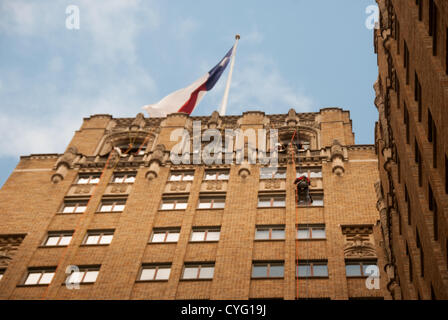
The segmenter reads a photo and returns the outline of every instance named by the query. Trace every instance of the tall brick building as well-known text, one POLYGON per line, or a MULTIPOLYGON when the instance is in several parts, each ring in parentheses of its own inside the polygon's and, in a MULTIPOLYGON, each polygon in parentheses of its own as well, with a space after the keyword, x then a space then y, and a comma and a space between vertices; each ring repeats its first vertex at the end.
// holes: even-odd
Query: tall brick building
MULTIPOLYGON (((378 159, 373 145, 355 145, 349 113, 338 108, 328 108, 316 113, 297 114, 292 108, 288 114, 266 115, 262 112, 247 112, 239 116, 220 116, 215 112, 209 117, 193 117, 179 113, 163 118, 146 119, 140 114, 135 118, 114 118, 109 115, 96 115, 86 118, 63 154, 37 154, 23 157, 0 191, 0 299, 252 299, 259 298, 282 299, 390 299, 384 267, 385 261, 377 203, 378 159), (226 150, 233 164, 173 164, 169 153, 177 142, 169 138, 176 128, 192 132, 193 121, 201 121, 201 129, 215 129, 224 135, 226 129, 255 129, 278 130, 277 139, 287 148, 278 150, 279 167, 276 172, 267 171, 261 163, 250 164, 246 159, 257 150, 250 142, 226 150), (295 178, 302 175, 310 177, 313 202, 296 205, 295 178), (377 286, 367 276, 377 266, 380 278, 377 286), (242 150, 246 160, 237 165, 235 160, 242 150), (79 286, 65 280, 78 277, 79 286)), ((189 148, 187 156, 196 152, 189 148)))
POLYGON ((379 77, 375 85, 376 95, 376 105, 379 111, 379 121, 376 126, 376 147, 378 151, 381 183, 378 187, 379 202, 388 270, 390 291, 396 299, 448 299, 448 229, 447 222, 448 200, 448 147, 447 143, 448 125, 447 107, 448 103, 448 2, 444 0, 396 0, 392 1, 378 0, 380 11, 380 28, 375 31, 375 50, 378 55, 379 77))

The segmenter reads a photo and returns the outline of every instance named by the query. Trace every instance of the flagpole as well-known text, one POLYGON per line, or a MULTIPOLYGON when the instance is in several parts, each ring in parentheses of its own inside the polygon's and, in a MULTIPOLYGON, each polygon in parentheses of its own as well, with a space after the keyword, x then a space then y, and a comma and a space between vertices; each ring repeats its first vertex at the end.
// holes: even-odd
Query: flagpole
POLYGON ((235 37, 235 44, 232 52, 232 56, 230 68, 226 85, 225 91, 222 102, 220 112, 219 112, 221 116, 225 116, 226 115, 226 111, 228 100, 228 98, 233 71, 235 60, 235 56, 238 43, 240 36, 238 33, 235 37))

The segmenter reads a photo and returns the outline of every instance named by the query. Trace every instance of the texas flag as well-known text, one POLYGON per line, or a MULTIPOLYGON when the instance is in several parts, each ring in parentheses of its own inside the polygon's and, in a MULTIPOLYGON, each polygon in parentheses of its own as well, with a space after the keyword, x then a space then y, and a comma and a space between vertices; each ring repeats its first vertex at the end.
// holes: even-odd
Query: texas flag
POLYGON ((230 60, 234 47, 232 47, 220 62, 206 74, 187 87, 174 92, 165 97, 156 104, 148 105, 143 107, 151 117, 165 117, 167 114, 179 112, 184 112, 190 114, 199 103, 207 91, 211 90, 219 79, 227 66, 230 60))

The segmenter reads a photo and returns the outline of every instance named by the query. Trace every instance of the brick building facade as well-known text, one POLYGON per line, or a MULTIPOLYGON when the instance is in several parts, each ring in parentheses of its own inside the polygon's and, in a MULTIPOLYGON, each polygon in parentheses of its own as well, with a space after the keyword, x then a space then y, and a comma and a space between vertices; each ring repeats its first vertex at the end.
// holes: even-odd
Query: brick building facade
MULTIPOLYGON (((385 263, 377 200, 378 162, 374 145, 355 145, 349 113, 338 108, 328 108, 316 113, 297 114, 292 108, 288 114, 266 115, 262 112, 247 112, 239 116, 219 116, 216 112, 208 117, 191 117, 185 114, 172 114, 165 118, 146 119, 140 114, 135 118, 114 118, 109 115, 96 115, 86 118, 63 154, 42 154, 23 156, 0 192, 0 299, 256 299, 390 299, 384 267, 385 263), (225 129, 255 129, 278 130, 278 140, 288 148, 279 152, 279 169, 275 172, 266 171, 261 163, 249 164, 248 155, 258 150, 246 141, 240 150, 236 145, 226 153, 233 160, 232 164, 173 164, 169 154, 177 142, 169 139, 175 129, 192 130, 193 121, 201 121, 201 130, 213 128, 224 134, 225 129), (313 202, 296 205, 295 178, 299 175, 308 175, 313 202), (378 287, 368 288, 368 266, 377 266, 380 277, 378 287), (235 158, 244 150, 245 160, 237 165, 235 158), (79 285, 67 282, 77 275, 79 285), (301 145, 287 144, 297 138, 301 145)), ((195 154, 190 148, 186 155, 195 154)))
POLYGON ((377 0, 380 10, 380 28, 374 32, 375 51, 378 55, 379 77, 375 85, 376 95, 375 103, 379 111, 379 121, 376 126, 376 147, 378 151, 381 183, 378 187, 379 203, 389 279, 389 290, 396 299, 448 299, 448 229, 447 225, 448 195, 448 116, 446 109, 448 102, 448 2, 444 0, 377 0))

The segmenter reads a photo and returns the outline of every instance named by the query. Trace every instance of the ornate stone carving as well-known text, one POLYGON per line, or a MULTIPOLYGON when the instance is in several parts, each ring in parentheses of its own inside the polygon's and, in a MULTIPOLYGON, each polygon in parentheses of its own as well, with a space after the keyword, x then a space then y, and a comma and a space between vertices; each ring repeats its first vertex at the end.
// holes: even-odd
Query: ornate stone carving
POLYGON ((187 187, 187 185, 190 183, 183 181, 179 181, 177 182, 170 182, 170 191, 177 192, 175 191, 179 192, 186 191, 187 187))
POLYGON ((71 168, 76 159, 78 155, 78 151, 76 147, 71 147, 67 149, 67 150, 58 160, 56 163, 56 173, 52 175, 51 180, 54 183, 58 183, 62 181, 65 177, 67 173, 69 168, 71 168))
POLYGON ((92 187, 90 186, 79 186, 75 188, 74 193, 75 194, 79 194, 77 195, 82 194, 80 195, 85 194, 89 194, 91 191, 92 187))
POLYGON ((342 231, 346 238, 345 239, 344 254, 346 258, 376 258, 376 251, 373 242, 373 231, 371 226, 343 226, 342 231))
POLYGON ((146 123, 145 120, 143 113, 138 113, 136 117, 131 124, 130 129, 132 131, 139 130, 144 128, 146 123))
POLYGON ((23 240, 25 236, 23 235, 0 235, 0 267, 7 267, 18 249, 23 240))
POLYGON ((111 193, 126 193, 128 187, 127 184, 116 184, 115 186, 114 184, 110 190, 111 193))
POLYGON ((268 180, 264 180, 265 189, 280 189, 281 185, 281 181, 278 179, 270 179, 268 180))
POLYGON ((223 186, 223 181, 217 180, 210 180, 206 182, 206 189, 209 190, 214 190, 219 191, 217 190, 222 190, 223 186))
POLYGON ((339 176, 343 175, 345 171, 344 164, 345 154, 344 149, 338 140, 334 140, 332 145, 330 149, 330 158, 332 162, 332 172, 338 176, 339 176))

